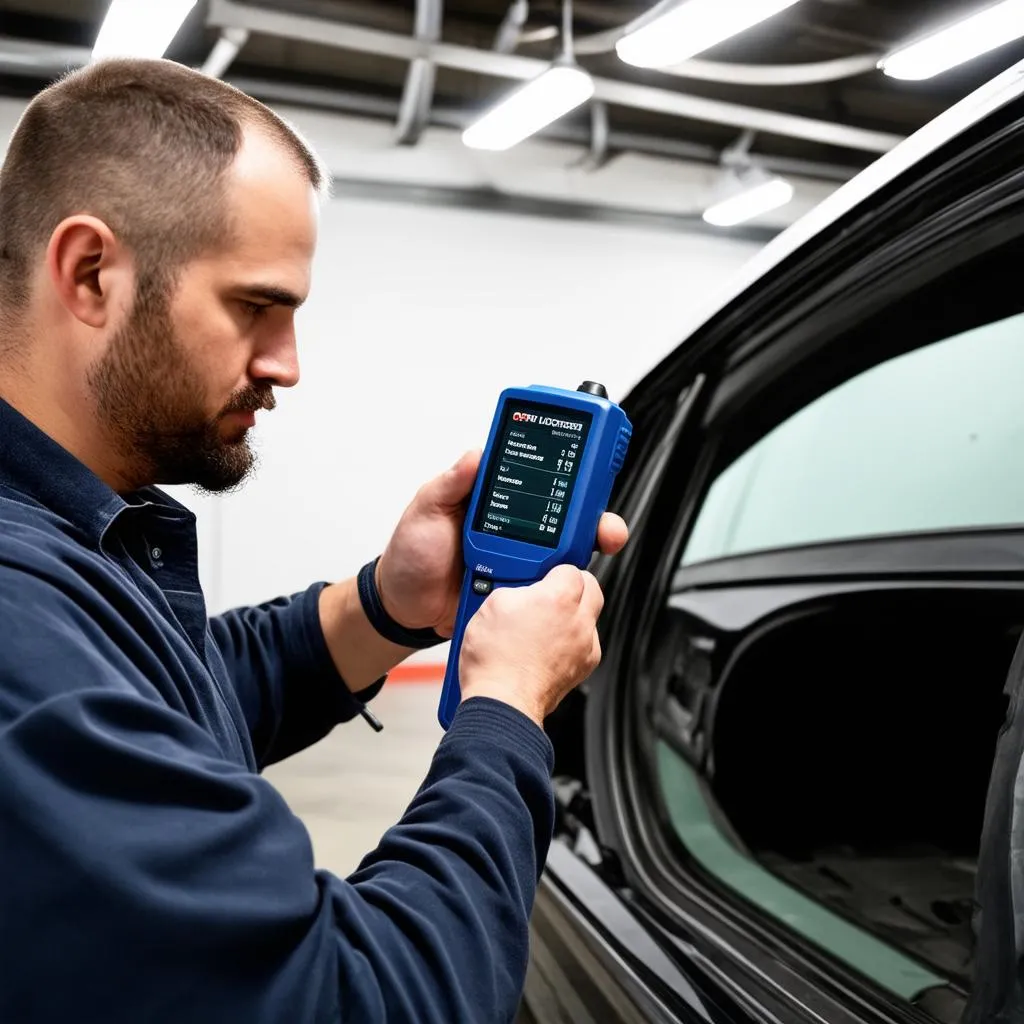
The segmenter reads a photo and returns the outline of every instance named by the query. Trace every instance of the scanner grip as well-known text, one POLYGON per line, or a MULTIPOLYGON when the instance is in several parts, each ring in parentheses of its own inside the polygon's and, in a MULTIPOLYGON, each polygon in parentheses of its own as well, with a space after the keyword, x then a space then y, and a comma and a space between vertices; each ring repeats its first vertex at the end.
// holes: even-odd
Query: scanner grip
POLYGON ((473 592, 473 574, 467 571, 464 576, 456 622, 451 642, 442 692, 438 708, 438 720, 443 729, 447 730, 450 726, 461 699, 461 690, 459 678, 459 664, 463 637, 469 620, 481 606, 487 595, 481 595, 473 592))

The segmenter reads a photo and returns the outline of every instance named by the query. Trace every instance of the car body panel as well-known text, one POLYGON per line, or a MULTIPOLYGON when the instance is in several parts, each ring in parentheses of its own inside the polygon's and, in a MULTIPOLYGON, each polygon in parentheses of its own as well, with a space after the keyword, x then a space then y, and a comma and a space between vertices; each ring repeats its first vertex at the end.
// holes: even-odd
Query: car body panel
MULTIPOLYGON (((630 731, 632 710, 613 683, 636 637, 661 609, 649 600, 622 615, 625 595, 669 592, 676 571, 638 542, 645 532, 687 516, 697 485, 687 491, 682 515, 659 494, 663 482, 708 471, 712 453, 703 449, 701 430, 728 351, 739 352, 745 341, 744 311, 782 279, 786 268, 814 266, 819 251, 840 252, 847 243, 845 224, 871 210, 874 197, 898 184, 902 196, 914 196, 919 166, 941 152, 954 159, 957 139, 969 132, 976 147, 988 130, 987 120, 1024 97, 1024 62, 958 104, 842 188, 756 256, 696 320, 685 341, 637 386, 623 404, 635 425, 634 448, 619 481, 618 506, 637 532, 630 550, 615 562, 599 556, 593 566, 610 597, 602 634, 609 656, 587 689, 587 701, 572 702, 569 723, 557 732, 569 736, 586 724, 586 777, 592 784, 588 814, 593 820, 588 867, 615 899, 627 905, 700 992, 706 983, 724 996, 705 1005, 714 1021, 906 1022, 933 1019, 903 999, 888 998, 816 944, 794 945, 791 934, 762 914, 742 913, 703 887, 673 883, 664 867, 681 855, 667 834, 671 829, 630 772, 609 774, 605 766, 618 758, 622 735, 630 731), (616 808, 631 808, 629 830, 618 826, 616 808)), ((947 554, 943 570, 968 573, 987 565, 996 576, 1021 564, 1020 534, 985 531, 947 554)), ((770 551, 754 556, 692 566, 678 572, 675 589, 713 591, 725 568, 747 574, 743 584, 767 592, 779 569, 770 551)), ((584 858, 565 846, 548 872, 571 897, 560 908, 570 926, 589 916, 587 889, 565 869, 566 858, 584 858)), ((890 975, 889 991, 908 997, 943 979, 906 958, 879 967, 890 975)), ((812 592, 832 584, 840 545, 825 545, 812 555, 808 579, 792 582, 812 592)), ((904 550, 904 575, 908 580, 946 545, 938 536, 916 538, 904 550)), ((891 554, 887 538, 878 538, 859 572, 851 570, 846 587, 855 591, 891 554)), ((617 968, 635 982, 640 973, 623 942, 617 968)), ((922 1005, 949 1006, 943 987, 934 987, 922 1005)), ((728 618, 749 614, 734 607, 718 613, 728 618)), ((614 934, 605 936, 614 951, 614 934)))

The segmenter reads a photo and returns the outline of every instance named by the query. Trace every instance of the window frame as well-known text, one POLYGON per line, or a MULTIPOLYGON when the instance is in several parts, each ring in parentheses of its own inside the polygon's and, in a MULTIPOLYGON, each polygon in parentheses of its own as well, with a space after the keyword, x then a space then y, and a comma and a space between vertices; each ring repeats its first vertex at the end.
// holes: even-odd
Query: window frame
MULTIPOLYGON (((812 398, 759 437, 750 438, 739 456, 717 455, 682 551, 680 567, 685 568, 716 561, 785 551, 883 539, 1009 530, 1024 529, 1024 512, 1017 518, 992 521, 966 521, 945 526, 929 525, 906 529, 878 529, 865 532, 837 532, 833 534, 812 534, 797 540, 717 550, 710 554, 686 560, 693 535, 700 524, 714 489, 738 461, 765 445, 776 431, 784 430, 794 419, 865 375, 881 370, 893 361, 904 361, 949 343, 962 343, 965 336, 1003 327, 1011 321, 1018 321, 1020 350, 1024 353, 1024 307, 1018 313, 984 322, 967 330, 926 342, 896 356, 878 362, 812 398)), ((729 418, 708 438, 708 443, 729 453, 729 437, 733 424, 729 418)), ((724 505, 725 511, 746 521, 749 493, 745 493, 724 505)), ((748 470, 747 477, 740 480, 740 491, 756 490, 756 470, 748 470)), ((811 518, 818 528, 827 528, 827 518, 811 518)), ((820 441, 827 454, 827 446, 833 434, 820 441)), ((877 481, 868 476, 867 484, 872 487, 877 481)), ((815 482, 810 478, 801 482, 801 486, 815 482)), ((1000 339, 1000 344, 1010 345, 1010 339, 1000 339)), ((983 336, 977 340, 983 345, 989 340, 983 336)), ((906 365, 896 372, 906 373, 906 365)), ((1024 244, 1020 255, 1024 259, 1024 244)))
MULTIPOLYGON (((822 240, 799 255, 819 284, 806 288, 797 264, 789 266, 789 292, 781 290, 778 277, 765 281, 652 373, 631 400, 642 408, 645 397, 659 403, 660 423, 666 422, 669 397, 690 386, 702 373, 707 379, 672 452, 653 479, 654 495, 643 508, 642 529, 624 558, 602 576, 610 588, 603 635, 606 659, 588 690, 586 713, 586 764, 598 839, 615 856, 634 895, 717 958, 736 987, 770 1001, 785 993, 790 1020, 815 1012, 836 1020, 899 1021, 927 1019, 911 1005, 890 996, 826 951, 801 940, 783 925, 710 885, 673 840, 668 813, 659 796, 652 800, 653 730, 639 728, 648 638, 672 585, 678 560, 715 467, 740 453, 722 444, 724 426, 743 417, 749 434, 760 437, 794 410, 861 370, 900 353, 890 349, 876 357, 870 344, 857 349, 843 343, 877 316, 1024 236, 1024 171, 1020 171, 1024 107, 1001 112, 1002 129, 989 123, 986 134, 947 148, 944 167, 934 160, 915 181, 903 182, 902 207, 891 193, 822 240), (830 356, 824 372, 810 377, 795 371, 830 356), (868 227, 883 235, 865 250, 859 229, 868 227), (748 414, 758 396, 768 396, 755 417, 748 414), (681 496, 677 480, 688 481, 681 496)), ((948 330, 930 339, 907 338, 904 352, 957 332, 948 330)), ((998 309, 989 308, 984 321, 1001 319, 998 309)), ((647 425, 659 422, 651 412, 647 425)))

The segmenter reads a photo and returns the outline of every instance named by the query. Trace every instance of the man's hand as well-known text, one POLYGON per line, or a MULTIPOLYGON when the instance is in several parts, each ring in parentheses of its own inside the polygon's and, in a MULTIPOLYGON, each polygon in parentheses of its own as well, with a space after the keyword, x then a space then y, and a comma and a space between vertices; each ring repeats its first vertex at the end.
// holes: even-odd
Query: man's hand
POLYGON ((605 601, 595 577, 572 566, 556 566, 543 580, 530 586, 498 589, 487 598, 468 625, 463 642, 459 671, 463 701, 475 696, 487 696, 516 707, 540 726, 566 695, 595 669, 602 655, 595 624, 605 601))
MULTIPOLYGON (((478 450, 467 453, 449 470, 422 487, 404 513, 377 566, 377 585, 385 608, 392 618, 408 629, 432 628, 445 637, 453 633, 464 569, 461 536, 466 509, 483 453, 478 450)), ((598 529, 598 549, 605 554, 616 554, 628 540, 628 528, 618 515, 604 514, 598 529)))

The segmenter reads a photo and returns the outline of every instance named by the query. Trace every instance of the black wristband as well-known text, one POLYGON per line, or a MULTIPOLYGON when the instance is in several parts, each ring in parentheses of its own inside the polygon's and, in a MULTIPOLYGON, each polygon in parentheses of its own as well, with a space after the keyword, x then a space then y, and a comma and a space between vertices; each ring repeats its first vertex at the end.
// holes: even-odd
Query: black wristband
POLYGON ((374 628, 384 639, 404 647, 419 649, 425 649, 444 643, 448 638, 442 637, 433 628, 408 629, 397 622, 388 614, 383 605, 376 583, 375 572, 379 557, 361 568, 357 578, 358 591, 361 603, 368 620, 374 628))

